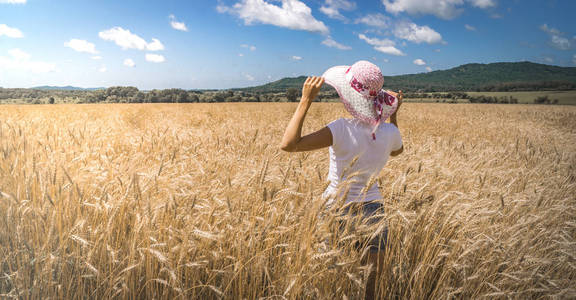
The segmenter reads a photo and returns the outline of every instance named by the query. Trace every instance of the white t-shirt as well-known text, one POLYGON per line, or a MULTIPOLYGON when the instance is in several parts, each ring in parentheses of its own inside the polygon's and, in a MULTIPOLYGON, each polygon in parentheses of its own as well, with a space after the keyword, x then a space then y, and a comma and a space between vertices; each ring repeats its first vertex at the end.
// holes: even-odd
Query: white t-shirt
POLYGON ((356 202, 377 200, 382 198, 376 182, 369 188, 365 188, 371 176, 377 176, 386 163, 391 152, 398 150, 402 147, 402 140, 400 132, 396 126, 390 123, 381 123, 375 133, 376 139, 374 140, 371 133, 373 126, 363 123, 356 119, 341 118, 326 125, 333 135, 333 144, 329 147, 330 163, 328 178, 330 184, 324 192, 323 197, 329 197, 328 206, 337 198, 338 186, 347 180, 350 184, 340 191, 340 198, 344 195, 346 188, 350 188, 345 202, 356 202))

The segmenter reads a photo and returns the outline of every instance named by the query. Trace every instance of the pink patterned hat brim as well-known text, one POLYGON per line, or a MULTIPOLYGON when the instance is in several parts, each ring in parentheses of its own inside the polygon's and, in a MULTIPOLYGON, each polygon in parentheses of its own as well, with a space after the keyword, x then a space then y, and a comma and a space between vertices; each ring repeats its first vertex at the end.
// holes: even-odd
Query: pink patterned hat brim
MULTIPOLYGON (((377 125, 379 118, 378 113, 375 107, 373 98, 366 97, 354 89, 350 84, 346 77, 346 72, 351 66, 336 66, 328 69, 322 76, 325 80, 325 82, 335 88, 339 95, 341 101, 344 105, 346 110, 355 118, 365 123, 372 125, 377 125)), ((383 105, 381 120, 383 122, 396 111, 398 102, 396 98, 390 105, 383 105)), ((381 93, 385 91, 382 89, 381 93)))

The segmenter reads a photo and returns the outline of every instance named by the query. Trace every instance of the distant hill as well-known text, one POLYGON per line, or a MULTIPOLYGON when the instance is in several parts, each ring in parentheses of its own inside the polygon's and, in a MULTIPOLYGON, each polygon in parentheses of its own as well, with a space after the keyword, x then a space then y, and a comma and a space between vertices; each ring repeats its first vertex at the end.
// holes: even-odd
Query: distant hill
POLYGON ((256 92, 276 92, 285 91, 289 88, 301 88, 307 77, 308 76, 301 76, 297 77, 292 77, 280 79, 280 80, 265 84, 260 86, 244 88, 239 90, 251 91, 256 92))
MULTIPOLYGON (((442 70, 424 73, 394 76, 385 76, 385 83, 383 87, 396 90, 401 89, 407 91, 427 91, 431 92, 446 91, 499 91, 560 90, 569 90, 576 89, 576 67, 561 67, 529 62, 505 62, 501 63, 481 64, 476 63, 463 65, 447 70, 442 70)), ((249 92, 282 92, 289 88, 295 88, 300 89, 307 76, 301 76, 293 78, 286 78, 260 86, 238 89, 249 92)))
POLYGON ((103 87, 91 88, 85 88, 70 86, 37 86, 39 87, 34 87, 30 89, 47 90, 59 90, 76 91, 85 90, 89 91, 96 90, 107 89, 103 87))

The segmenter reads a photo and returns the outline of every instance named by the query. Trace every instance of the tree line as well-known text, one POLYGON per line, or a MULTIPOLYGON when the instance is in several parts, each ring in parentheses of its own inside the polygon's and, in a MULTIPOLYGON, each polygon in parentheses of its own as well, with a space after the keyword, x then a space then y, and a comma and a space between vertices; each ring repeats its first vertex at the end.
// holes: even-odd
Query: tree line
MULTIPOLYGON (((174 88, 160 90, 140 91, 137 87, 127 86, 115 86, 104 89, 94 90, 51 90, 0 88, 0 103, 25 103, 34 104, 75 103, 207 103, 230 102, 297 102, 301 95, 301 89, 288 88, 281 92, 251 92, 244 90, 187 90, 174 88)), ((471 103, 495 103, 518 104, 518 99, 512 96, 502 96, 498 97, 481 95, 473 96, 465 92, 456 91, 452 92, 405 92, 405 99, 434 99, 438 102, 456 103, 460 100, 467 100, 471 103)), ((318 96, 318 101, 338 101, 338 93, 333 89, 321 90, 318 96)), ((534 99, 535 104, 555 104, 559 101, 550 99, 546 96, 534 99)))
POLYGON ((260 93, 241 91, 223 90, 225 91, 209 90, 187 90, 174 88, 158 90, 142 91, 135 87, 129 86, 116 86, 103 89, 90 91, 88 90, 52 90, 9 88, 0 88, 0 103, 28 103, 32 104, 49 103, 197 103, 201 102, 205 103, 222 102, 284 102, 288 100, 285 93, 260 93))
POLYGON ((405 93, 405 98, 410 99, 436 99, 436 102, 441 102, 438 100, 442 100, 442 102, 455 103, 460 99, 467 100, 471 103, 489 103, 512 104, 519 104, 518 99, 512 96, 502 96, 498 97, 494 96, 479 95, 475 96, 470 95, 464 92, 449 92, 445 93, 405 93))
POLYGON ((529 91, 547 91, 570 90, 576 89, 576 83, 565 81, 549 81, 527 82, 520 82, 474 85, 468 83, 452 82, 448 79, 446 83, 436 82, 432 83, 418 82, 412 82, 408 80, 400 80, 394 79, 387 82, 386 86, 393 90, 401 89, 410 92, 420 92, 424 91, 429 92, 471 91, 480 92, 506 92, 529 91))

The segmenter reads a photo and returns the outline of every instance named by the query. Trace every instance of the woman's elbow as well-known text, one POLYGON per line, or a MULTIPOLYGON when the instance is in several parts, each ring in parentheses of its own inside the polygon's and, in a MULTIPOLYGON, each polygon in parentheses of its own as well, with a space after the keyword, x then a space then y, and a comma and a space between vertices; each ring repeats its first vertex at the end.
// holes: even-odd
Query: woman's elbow
POLYGON ((398 150, 394 151, 392 151, 390 155, 393 156, 397 156, 402 153, 404 149, 403 146, 398 150))
POLYGON ((286 152, 295 152, 296 150, 296 146, 294 144, 290 143, 283 143, 281 144, 280 145, 280 149, 286 152))

